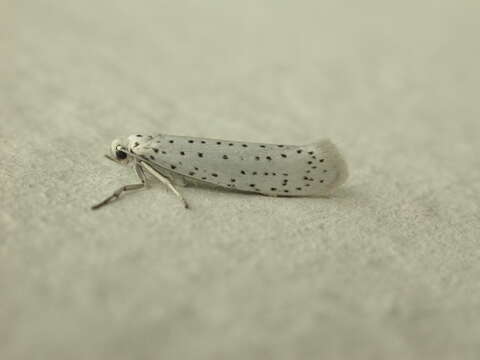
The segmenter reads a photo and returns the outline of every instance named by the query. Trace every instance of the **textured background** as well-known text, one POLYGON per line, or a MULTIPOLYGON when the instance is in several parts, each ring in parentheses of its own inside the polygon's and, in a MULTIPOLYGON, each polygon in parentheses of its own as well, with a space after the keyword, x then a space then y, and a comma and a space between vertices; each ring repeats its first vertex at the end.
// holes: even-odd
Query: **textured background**
POLYGON ((4 0, 0 2, 0 201, 0 359, 319 359, 478 359, 480 355, 480 113, 479 109, 480 9, 479 1, 348 1, 226 0, 192 1, 4 0), (134 173, 102 158, 114 136, 153 132, 266 142, 303 143, 329 136, 343 149, 351 168, 350 182, 330 199, 278 199, 191 188, 183 190, 194 210, 188 212, 161 186, 128 196, 96 213, 88 207, 121 185, 135 181, 134 173))

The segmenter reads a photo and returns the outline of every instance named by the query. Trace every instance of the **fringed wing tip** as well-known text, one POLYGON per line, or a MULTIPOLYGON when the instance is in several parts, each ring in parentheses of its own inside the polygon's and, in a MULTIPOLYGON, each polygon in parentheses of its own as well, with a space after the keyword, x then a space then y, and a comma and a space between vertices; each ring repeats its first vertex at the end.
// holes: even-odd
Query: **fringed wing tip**
POLYGON ((338 187, 345 183, 349 176, 348 166, 342 154, 336 145, 329 139, 323 139, 314 144, 316 148, 320 150, 328 160, 337 173, 337 175, 334 181, 330 183, 329 190, 330 192, 334 190, 338 187))

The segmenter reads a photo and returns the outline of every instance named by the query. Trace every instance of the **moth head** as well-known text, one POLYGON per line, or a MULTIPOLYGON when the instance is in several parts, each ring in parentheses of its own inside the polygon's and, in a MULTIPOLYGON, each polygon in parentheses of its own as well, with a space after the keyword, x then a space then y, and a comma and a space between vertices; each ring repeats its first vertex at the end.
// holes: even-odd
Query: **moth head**
POLYGON ((123 139, 116 139, 111 143, 110 155, 107 155, 108 158, 116 162, 124 164, 128 163, 131 159, 131 157, 129 154, 128 146, 128 142, 123 139))

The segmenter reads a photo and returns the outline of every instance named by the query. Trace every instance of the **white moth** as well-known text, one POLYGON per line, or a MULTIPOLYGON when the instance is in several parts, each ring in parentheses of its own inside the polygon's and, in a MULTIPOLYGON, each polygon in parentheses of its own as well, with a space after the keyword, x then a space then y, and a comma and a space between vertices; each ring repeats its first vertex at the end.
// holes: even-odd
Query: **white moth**
POLYGON ((328 195, 336 188, 345 182, 348 176, 348 170, 345 162, 335 145, 328 140, 323 140, 307 145, 297 146, 242 142, 225 140, 167 135, 161 134, 156 136, 132 135, 125 139, 117 139, 112 142, 109 159, 121 164, 132 164, 141 182, 142 183, 123 186, 103 201, 91 208, 97 209, 116 199, 124 192, 141 189, 147 186, 147 172, 170 188, 182 201, 187 209, 188 205, 174 185, 200 184, 216 186, 237 191, 255 193, 271 196, 299 197, 328 195))

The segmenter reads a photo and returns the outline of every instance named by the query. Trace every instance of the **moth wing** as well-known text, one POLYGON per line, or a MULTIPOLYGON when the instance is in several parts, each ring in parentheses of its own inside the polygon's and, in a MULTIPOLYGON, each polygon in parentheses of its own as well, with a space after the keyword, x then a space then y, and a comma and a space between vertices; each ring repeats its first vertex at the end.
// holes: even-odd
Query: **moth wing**
POLYGON ((304 146, 307 156, 306 165, 310 169, 309 176, 315 180, 310 181, 312 194, 323 195, 327 195, 346 182, 349 175, 348 166, 343 156, 335 144, 333 144, 328 138, 314 143, 304 146))
POLYGON ((153 166, 187 178, 227 188, 258 193, 275 196, 299 196, 322 195, 328 194, 345 181, 348 175, 346 164, 335 145, 328 140, 324 140, 304 146, 252 143, 224 140, 165 135, 152 137, 147 141, 134 141, 131 145, 131 150, 153 166))

